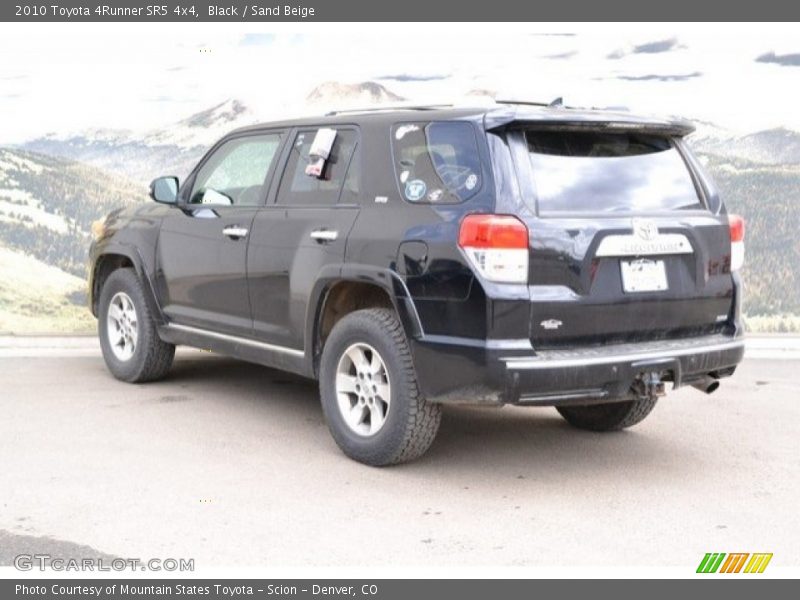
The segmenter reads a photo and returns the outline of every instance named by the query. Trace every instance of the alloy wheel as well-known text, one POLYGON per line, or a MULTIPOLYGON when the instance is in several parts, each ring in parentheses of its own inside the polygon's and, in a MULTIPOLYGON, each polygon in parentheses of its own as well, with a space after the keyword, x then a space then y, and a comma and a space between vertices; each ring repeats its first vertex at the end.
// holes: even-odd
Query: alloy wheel
POLYGON ((347 348, 340 358, 336 372, 336 390, 338 407, 345 422, 354 433, 366 437, 376 434, 385 424, 391 401, 391 386, 386 366, 380 354, 371 346, 365 343, 356 343, 347 348))

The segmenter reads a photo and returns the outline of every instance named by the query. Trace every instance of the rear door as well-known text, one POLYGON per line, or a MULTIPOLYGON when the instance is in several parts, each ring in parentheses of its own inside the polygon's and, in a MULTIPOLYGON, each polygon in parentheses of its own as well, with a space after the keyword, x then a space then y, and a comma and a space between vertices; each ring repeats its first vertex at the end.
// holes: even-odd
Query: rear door
POLYGON ((681 141, 667 135, 628 130, 538 129, 531 127, 508 132, 527 210, 523 217, 530 234, 529 275, 531 302, 530 337, 535 347, 613 343, 708 334, 728 327, 733 303, 733 284, 730 272, 730 237, 727 216, 709 210, 704 189, 690 168, 681 141))
POLYGON ((291 135, 281 176, 276 177, 270 203, 257 214, 253 223, 247 260, 250 301, 253 311, 255 334, 264 341, 293 350, 304 350, 304 336, 309 297, 315 282, 330 268, 338 269, 344 257, 346 240, 359 212, 358 198, 360 186, 360 154, 357 129, 350 127, 337 127, 331 153, 319 175, 307 174, 307 168, 313 161, 309 153, 318 128, 297 129, 291 135))

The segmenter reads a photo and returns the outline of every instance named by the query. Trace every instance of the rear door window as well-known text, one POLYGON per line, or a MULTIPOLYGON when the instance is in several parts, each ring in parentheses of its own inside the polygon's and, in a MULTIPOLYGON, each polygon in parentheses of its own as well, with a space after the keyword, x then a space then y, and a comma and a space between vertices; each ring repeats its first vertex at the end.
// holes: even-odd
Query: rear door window
POLYGON ((393 157, 396 176, 402 195, 407 201, 415 203, 455 203, 465 201, 479 191, 482 185, 482 174, 475 130, 469 122, 417 122, 396 124, 392 130, 393 157))
POLYGON ((533 176, 539 212, 637 212, 703 209, 694 180, 682 156, 672 140, 665 136, 643 133, 527 130, 525 135, 533 176))
POLYGON ((353 157, 356 148, 357 136, 353 129, 338 129, 331 151, 320 177, 306 174, 306 168, 311 161, 310 150, 318 129, 311 129, 298 132, 289 156, 280 185, 277 200, 278 204, 311 205, 332 205, 339 201, 341 192, 344 201, 353 201, 358 198, 359 178, 359 161, 353 157))

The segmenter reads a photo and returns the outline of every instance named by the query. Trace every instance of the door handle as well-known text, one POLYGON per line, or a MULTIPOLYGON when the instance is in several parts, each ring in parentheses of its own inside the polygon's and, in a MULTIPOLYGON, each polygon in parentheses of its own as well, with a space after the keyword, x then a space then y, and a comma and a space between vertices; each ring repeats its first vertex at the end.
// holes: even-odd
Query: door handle
POLYGON ((309 234, 311 238, 321 242, 328 242, 336 240, 338 237, 338 231, 334 230, 318 229, 313 231, 309 234))
POLYGON ((228 237, 232 239, 239 239, 247 236, 249 230, 245 228, 238 226, 228 226, 223 229, 223 234, 228 237))

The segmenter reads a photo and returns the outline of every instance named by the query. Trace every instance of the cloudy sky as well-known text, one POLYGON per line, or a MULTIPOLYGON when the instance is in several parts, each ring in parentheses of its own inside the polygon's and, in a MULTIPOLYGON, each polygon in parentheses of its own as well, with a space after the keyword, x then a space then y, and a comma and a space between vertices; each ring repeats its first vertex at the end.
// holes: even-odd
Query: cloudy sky
POLYGON ((625 107, 641 112, 678 115, 709 121, 742 132, 778 126, 800 129, 800 39, 793 25, 697 26, 453 25, 422 24, 364 25, 283 25, 174 24, 168 25, 0 24, 0 144, 16 142, 47 132, 67 132, 90 128, 142 129, 164 125, 229 98, 241 98, 266 118, 293 111, 313 87, 322 81, 377 81, 403 96, 420 101, 451 101, 475 89, 490 89, 505 97, 548 101, 562 95, 568 105, 625 107))

